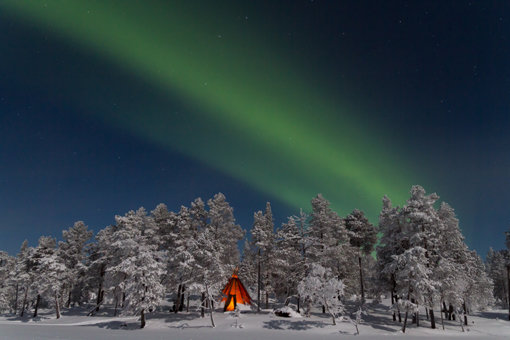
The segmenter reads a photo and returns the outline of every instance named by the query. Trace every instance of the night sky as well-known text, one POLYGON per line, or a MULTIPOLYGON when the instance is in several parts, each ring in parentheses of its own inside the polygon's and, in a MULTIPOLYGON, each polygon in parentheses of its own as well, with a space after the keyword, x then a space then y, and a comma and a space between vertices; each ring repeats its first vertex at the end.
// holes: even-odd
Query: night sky
POLYGON ((396 204, 404 204, 412 184, 420 184, 454 207, 469 246, 484 256, 490 246, 500 250, 510 223, 510 2, 504 1, 152 1, 31 1, 1 0, 0 5, 0 231, 0 248, 14 255, 25 238, 34 246, 40 234, 58 236, 79 219, 96 231, 114 222, 114 216, 142 206, 151 211, 161 201, 174 211, 200 196, 205 200, 222 191, 235 210, 237 221, 245 228, 251 227, 253 214, 270 200, 278 224, 301 208, 309 212, 311 198, 321 192, 342 216, 359 207, 376 223, 384 193, 396 204))

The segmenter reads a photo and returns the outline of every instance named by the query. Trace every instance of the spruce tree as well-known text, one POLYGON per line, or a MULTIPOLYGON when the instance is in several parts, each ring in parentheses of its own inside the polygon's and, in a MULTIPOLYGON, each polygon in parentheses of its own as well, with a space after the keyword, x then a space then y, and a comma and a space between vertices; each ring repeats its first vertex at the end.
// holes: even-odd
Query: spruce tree
POLYGON ((362 260, 364 256, 369 256, 372 251, 377 240, 377 234, 375 228, 368 220, 360 210, 356 209, 350 214, 344 218, 344 223, 346 228, 349 233, 349 240, 351 245, 358 250, 359 278, 361 299, 362 305, 365 301, 365 294, 363 278, 363 273, 362 260))
POLYGON ((86 271, 85 258, 86 244, 94 234, 90 231, 83 221, 76 221, 72 227, 62 232, 63 239, 64 241, 59 242, 59 254, 67 269, 63 285, 67 296, 66 307, 68 307, 72 302, 82 303, 84 296, 84 280, 86 271))

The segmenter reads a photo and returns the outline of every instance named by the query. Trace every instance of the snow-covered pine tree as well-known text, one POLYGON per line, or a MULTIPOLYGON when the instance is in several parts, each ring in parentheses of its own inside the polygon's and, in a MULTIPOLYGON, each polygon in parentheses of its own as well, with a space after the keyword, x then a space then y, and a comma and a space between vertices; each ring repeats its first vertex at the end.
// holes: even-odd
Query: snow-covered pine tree
POLYGON ((11 274, 15 267, 15 258, 8 255, 8 253, 0 250, 0 312, 5 312, 9 310, 15 313, 15 305, 18 304, 14 302, 14 297, 18 292, 15 281, 11 279, 11 274))
POLYGON ((255 254, 255 262, 257 299, 257 311, 260 311, 261 301, 261 291, 263 283, 262 273, 263 273, 262 267, 264 266, 263 259, 263 253, 265 249, 266 242, 265 219, 262 211, 258 211, 254 213, 254 220, 253 225, 251 231, 251 244, 250 248, 255 254))
POLYGON ((238 272, 240 277, 242 277, 244 286, 250 291, 257 292, 257 254, 252 248, 251 242, 246 238, 244 242, 243 249, 241 257, 241 261, 238 272))
MULTIPOLYGON (((447 265, 453 268, 449 272, 450 281, 453 277, 455 283, 449 291, 447 300, 453 309, 464 315, 464 323, 467 324, 467 318, 466 314, 470 310, 482 309, 493 302, 492 290, 493 284, 486 273, 485 267, 479 256, 474 251, 470 251, 464 241, 464 238, 459 227, 459 222, 455 215, 454 210, 447 204, 443 202, 437 212, 441 222, 441 227, 438 234, 438 241, 440 245, 439 252, 439 256, 442 260, 443 266, 447 265)), ((441 280, 442 285, 441 289, 445 291, 445 284, 446 280, 441 280)), ((451 313, 447 316, 451 319, 451 313)))
POLYGON ((33 268, 36 264, 32 260, 35 249, 28 246, 28 241, 24 240, 16 257, 14 268, 10 275, 13 282, 17 288, 17 292, 15 298, 15 311, 19 305, 20 311, 20 317, 23 317, 28 305, 30 288, 35 277, 35 274, 33 268))
POLYGON ((40 264, 43 269, 44 275, 40 277, 39 284, 44 293, 45 298, 49 301, 53 300, 55 308, 56 317, 57 319, 61 316, 60 312, 63 296, 62 297, 63 285, 68 275, 68 270, 60 254, 60 250, 59 249, 52 253, 42 258, 40 264))
POLYGON ((440 308, 444 307, 440 314, 441 318, 441 324, 444 331, 444 323, 443 312, 446 312, 446 302, 452 305, 458 306, 462 305, 462 298, 461 293, 463 278, 463 274, 457 264, 451 259, 447 257, 440 257, 432 270, 432 275, 435 281, 441 283, 436 287, 439 300, 439 304, 440 308))
MULTIPOLYGON (((303 279, 308 268, 311 263, 310 254, 309 249, 314 245, 313 239, 310 235, 309 220, 310 216, 301 209, 299 216, 295 216, 294 219, 298 227, 301 239, 300 241, 301 255, 303 259, 303 266, 301 272, 303 276, 299 279, 303 279)), ((298 291, 297 306, 297 311, 300 312, 300 308, 301 298, 298 291)))
POLYGON ((33 272, 36 278, 32 282, 31 289, 36 295, 36 302, 33 316, 37 317, 41 299, 45 299, 49 302, 54 301, 56 314, 56 318, 60 318, 60 304, 62 283, 65 276, 66 268, 56 248, 56 239, 46 236, 40 236, 38 245, 32 255, 33 267, 32 265, 33 272))
MULTIPOLYGON (((331 259, 329 255, 332 247, 335 247, 338 243, 336 238, 336 234, 347 236, 343 222, 336 212, 331 209, 329 201, 324 198, 320 193, 311 201, 312 207, 312 212, 310 216, 309 231, 309 237, 313 240, 313 244, 308 250, 309 257, 312 262, 320 264, 326 268, 331 268, 336 266, 331 263, 331 259)), ((348 241, 347 237, 344 241, 348 241)))
POLYGON ((38 245, 35 249, 30 260, 34 263, 31 265, 32 273, 37 280, 33 279, 30 289, 36 297, 36 302, 35 304, 33 317, 37 317, 40 303, 42 297, 46 291, 47 287, 41 284, 41 280, 44 275, 46 275, 47 266, 43 262, 44 259, 51 256, 55 253, 56 249, 56 241, 54 238, 47 236, 41 236, 39 239, 38 245))
POLYGON ((402 254, 393 256, 394 260, 388 268, 391 273, 395 273, 395 279, 397 283, 396 288, 396 293, 400 298, 398 302, 400 310, 404 310, 405 314, 404 323, 402 328, 402 332, 406 332, 407 321, 409 312, 416 312, 418 308, 418 304, 424 304, 429 293, 435 290, 434 282, 430 280, 431 270, 427 267, 428 260, 426 256, 426 250, 422 247, 418 246, 414 246, 406 250, 402 254))
POLYGON ((165 286, 167 291, 175 294, 174 307, 177 303, 177 296, 176 291, 180 291, 179 285, 176 274, 173 267, 175 263, 174 258, 176 255, 176 242, 177 236, 178 216, 176 213, 169 211, 166 205, 160 202, 151 213, 151 215, 154 221, 156 229, 156 236, 154 241, 158 246, 158 250, 167 251, 167 258, 166 263, 167 267, 162 277, 162 281, 165 286))
MULTIPOLYGON (((349 237, 342 218, 334 211, 330 207, 330 203, 320 194, 311 200, 312 208, 308 232, 308 238, 311 243, 307 250, 307 262, 320 264, 322 267, 330 269, 335 276, 343 281, 346 287, 346 293, 353 294, 357 291, 356 287, 359 280, 359 272, 357 269, 357 254, 358 250, 351 246, 349 242, 349 237)), ((325 306, 322 311, 325 312, 325 306)))
POLYGON ((304 276, 304 259, 302 255, 302 237, 298 225, 293 217, 289 217, 287 222, 282 224, 282 226, 277 230, 274 255, 274 263, 273 267, 275 275, 275 284, 277 296, 284 297, 287 304, 291 297, 298 294, 297 290, 297 286, 304 276))
MULTIPOLYGON (((437 229, 437 234, 438 248, 432 253, 431 260, 433 275, 436 281, 440 282, 438 289, 440 306, 448 319, 450 319, 454 316, 451 311, 462 309, 463 300, 462 296, 463 286, 466 281, 466 272, 463 265, 466 261, 466 256, 468 249, 459 227, 459 222, 452 207, 446 203, 442 202, 437 212, 440 223, 437 229)), ((441 315, 443 327, 443 316, 441 315)))
POLYGON ((87 248, 87 256, 85 260, 86 273, 84 279, 86 290, 93 295, 95 295, 95 307, 87 314, 90 316, 98 312, 101 305, 104 301, 105 290, 107 286, 105 281, 106 277, 106 270, 113 260, 113 252, 110 246, 113 242, 112 236, 116 226, 109 226, 100 230, 95 237, 95 242, 90 243, 87 248))
MULTIPOLYGON (((415 185, 411 189, 411 196, 401 209, 391 207, 391 203, 387 197, 383 197, 383 209, 380 216, 380 229, 383 233, 381 244, 378 248, 379 266, 381 268, 382 278, 396 290, 402 292, 403 283, 398 281, 396 277, 401 277, 404 258, 395 257, 394 255, 400 256, 417 247, 424 250, 424 258, 421 258, 416 250, 406 255, 408 260, 418 260, 431 272, 431 256, 439 251, 437 231, 440 221, 434 205, 438 198, 436 194, 425 195, 425 190, 420 186, 415 185), (413 259, 410 254, 416 255, 413 259)), ((405 303, 415 305, 424 305, 428 308, 431 319, 431 327, 435 328, 435 319, 433 311, 438 291, 434 288, 438 285, 431 273, 427 273, 427 284, 420 288, 427 290, 418 293, 410 291, 411 301, 405 301, 407 296, 394 295, 392 299, 403 299, 400 304, 394 304, 396 307, 405 303)), ((418 312, 413 317, 413 322, 419 323, 418 312)))
POLYGON ((308 275, 298 284, 298 292, 308 303, 305 314, 309 317, 310 309, 310 304, 315 303, 322 305, 326 312, 331 315, 333 325, 336 325, 336 316, 343 312, 344 307, 342 302, 342 298, 344 293, 344 286, 341 280, 340 280, 334 275, 330 269, 322 267, 320 264, 312 263, 308 275))
MULTIPOLYGON (((378 260, 382 281, 397 291, 396 298, 406 300, 406 292, 412 301, 403 301, 395 306, 404 305, 414 307, 417 303, 428 307, 431 319, 431 326, 435 328, 435 323, 433 310, 439 303, 451 318, 453 310, 457 309, 461 313, 465 313, 470 307, 479 308, 491 301, 486 291, 492 286, 483 269, 483 265, 477 255, 468 250, 458 225, 458 221, 452 208, 443 202, 438 210, 433 207, 438 198, 436 194, 425 195, 425 190, 419 186, 413 186, 411 190, 411 197, 402 209, 391 207, 391 203, 386 196, 383 200, 383 209, 381 213, 379 226, 382 233, 381 244, 378 248, 378 260), (419 268, 417 261, 427 269, 426 278, 418 293, 412 285, 406 288, 405 281, 401 282, 396 278, 402 278, 402 272, 406 262, 414 263, 414 267, 419 268), (450 307, 446 309, 446 302, 450 307), (423 253, 423 257, 417 255, 423 253)), ((425 271, 421 271, 420 275, 424 276, 425 271)))
POLYGON ((264 289, 265 297, 265 304, 268 309, 268 296, 272 290, 271 281, 273 275, 274 251, 274 224, 273 224, 271 208, 269 202, 266 204, 266 215, 261 211, 254 212, 254 221, 251 231, 251 243, 250 248, 255 254, 256 259, 257 293, 257 299, 258 309, 259 311, 261 300, 261 289, 264 289))
POLYGON ((191 244, 191 252, 195 260, 192 264, 192 271, 194 275, 190 285, 190 290, 202 294, 200 306, 201 312, 203 317, 206 308, 209 310, 211 326, 215 327, 213 315, 215 301, 219 300, 221 290, 231 270, 226 271, 221 259, 221 253, 217 250, 216 227, 208 225, 203 231, 199 233, 197 237, 191 244))
MULTIPOLYGON (((116 216, 117 227, 112 234, 112 253, 115 259, 107 269, 112 288, 118 293, 122 292, 124 312, 140 316, 142 329, 145 325, 145 314, 153 311, 163 298, 164 288, 160 280, 165 268, 164 255, 152 241, 155 230, 155 226, 153 218, 147 215, 144 208, 140 208, 136 212, 130 211, 124 216, 116 216)), ((116 294, 117 302, 120 294, 116 294)))
POLYGON ((72 227, 62 232, 63 239, 64 241, 59 242, 59 255, 61 258, 67 269, 63 284, 64 291, 62 296, 67 296, 66 307, 69 307, 71 303, 79 303, 83 302, 84 296, 84 280, 86 272, 85 259, 86 244, 93 235, 93 232, 89 230, 83 221, 76 221, 72 227))
POLYGON ((208 221, 208 213, 205 208, 205 204, 200 197, 191 202, 190 213, 191 218, 192 228, 196 236, 197 234, 205 229, 207 225, 208 221))
POLYGON ((510 321, 510 231, 506 232, 505 233, 505 238, 506 236, 505 243, 507 248, 506 250, 507 260, 506 264, 507 272, 507 278, 508 298, 508 318, 510 321))
POLYGON ((509 263, 508 251, 504 249, 496 251, 491 247, 488 252, 486 259, 486 268, 489 278, 493 281, 494 285, 494 296, 497 302, 499 302, 503 308, 508 308, 509 304, 508 295, 507 263, 509 263))
MULTIPOLYGON (((374 256, 370 255, 371 256, 365 256, 363 260, 363 275, 365 291, 366 296, 370 296, 373 298, 372 302, 374 303, 381 302, 381 296, 382 298, 381 289, 379 286, 379 277, 377 260, 374 256)), ((364 308, 363 310, 365 313, 366 311, 364 308)))
POLYGON ((493 283, 487 275, 485 267, 482 260, 474 250, 470 251, 467 251, 465 255, 466 261, 462 264, 464 270, 465 278, 463 282, 463 287, 462 291, 463 295, 463 303, 459 310, 464 316, 464 325, 467 325, 467 314, 473 310, 482 310, 493 304, 493 283))
POLYGON ((160 202, 155 209, 151 211, 151 215, 154 221, 156 233, 155 240, 159 250, 168 250, 169 254, 173 254, 173 245, 175 221, 176 218, 175 213, 169 211, 166 205, 160 202))
POLYGON ((263 252, 264 272, 265 305, 265 309, 269 309, 269 295, 274 292, 275 287, 273 282, 274 274, 274 267, 275 259, 274 255, 275 241, 275 234, 274 225, 271 206, 270 202, 266 202, 266 208, 264 213, 265 225, 265 251, 263 252))
POLYGON ((176 216, 174 229, 173 248, 173 256, 169 257, 169 267, 172 272, 171 276, 173 277, 177 288, 177 294, 175 302, 175 312, 182 311, 184 303, 184 293, 186 286, 190 284, 193 277, 193 262, 195 261, 192 249, 192 243, 198 232, 198 230, 194 229, 193 220, 189 209, 182 205, 179 212, 176 216))
MULTIPOLYGON (((382 200, 383 206, 379 218, 379 222, 378 229, 381 234, 380 244, 376 247, 377 255, 377 265, 379 276, 378 280, 380 289, 391 292, 391 304, 394 305, 398 300, 398 296, 396 296, 396 287, 397 283, 395 277, 395 273, 396 267, 392 264, 394 260, 393 255, 398 255, 404 252, 404 245, 401 239, 402 229, 400 218, 400 208, 392 206, 391 200, 385 195, 382 200)), ((397 310, 393 312, 393 321, 396 321, 396 317, 398 313, 399 322, 401 322, 401 313, 397 310)))
MULTIPOLYGON (((435 203, 440 197, 434 193, 427 195, 423 187, 414 184, 411 189, 411 196, 407 201, 401 211, 406 238, 409 243, 409 248, 418 246, 425 249, 426 265, 432 271, 431 265, 435 262, 430 258, 440 253, 438 231, 440 227, 440 222, 438 214, 434 206, 435 203)), ((427 307, 430 317, 431 323, 431 327, 435 329, 435 318, 434 309, 437 298, 437 290, 435 289, 440 283, 434 280, 434 275, 429 275, 430 286, 428 291, 422 293, 425 295, 420 304, 427 307)), ((419 315, 418 312, 413 316, 413 322, 419 324, 419 315)))
POLYGON ((125 290, 126 282, 130 274, 122 263, 126 259, 131 257, 137 250, 138 245, 135 242, 135 238, 142 232, 144 223, 147 217, 148 217, 144 208, 140 208, 136 212, 131 210, 123 216, 115 215, 116 225, 112 226, 111 235, 105 235, 109 243, 105 252, 108 259, 105 275, 105 287, 107 287, 109 293, 113 295, 115 307, 115 316, 119 305, 123 308, 125 304, 126 294, 125 290))
POLYGON ((240 253, 236 242, 243 240, 245 235, 244 231, 235 221, 233 210, 222 193, 218 193, 211 199, 209 199, 207 203, 209 208, 209 223, 208 228, 212 234, 215 243, 216 249, 219 252, 223 272, 232 272, 239 263, 240 261, 240 253))
POLYGON ((125 280, 125 284, 124 288, 126 296, 125 305, 125 310, 136 315, 140 315, 141 324, 141 328, 145 327, 146 321, 145 317, 147 313, 155 311, 157 307, 163 299, 165 290, 161 282, 161 278, 165 270, 164 255, 162 252, 157 250, 157 246, 148 241, 150 239, 141 233, 136 235, 133 241, 134 251, 124 258, 118 266, 125 272, 130 273, 125 280))
POLYGON ((349 233, 349 240, 351 245, 358 250, 359 277, 361 300, 363 305, 365 301, 365 294, 363 276, 363 270, 362 261, 365 256, 369 256, 372 251, 377 240, 377 233, 375 228, 364 215, 362 211, 356 209, 344 218, 345 227, 349 233))

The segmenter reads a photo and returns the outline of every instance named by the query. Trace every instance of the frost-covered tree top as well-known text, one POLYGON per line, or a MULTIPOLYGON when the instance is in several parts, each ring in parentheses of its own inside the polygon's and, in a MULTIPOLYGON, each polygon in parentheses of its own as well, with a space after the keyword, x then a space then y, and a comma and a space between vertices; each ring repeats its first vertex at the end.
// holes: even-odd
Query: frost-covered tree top
POLYGON ((85 245, 90 240, 94 233, 85 225, 83 221, 78 221, 74 223, 73 227, 63 231, 62 234, 64 241, 59 242, 59 246, 60 256, 62 257, 68 268, 73 269, 80 264, 82 265, 85 257, 85 245))
POLYGON ((377 233, 375 228, 367 219, 362 211, 355 209, 351 214, 347 215, 344 219, 345 227, 349 233, 350 244, 355 247, 361 249, 363 253, 367 254, 371 253, 375 244, 377 240, 377 233))
POLYGON ((489 292, 493 287, 485 272, 483 265, 477 254, 468 250, 459 227, 459 222, 452 207, 443 202, 436 211, 434 204, 439 197, 435 194, 426 195, 425 190, 419 186, 413 186, 410 193, 411 197, 402 208, 393 208, 387 196, 383 200, 383 208, 381 212, 379 227, 382 234, 381 243, 378 247, 378 263, 381 273, 381 282, 401 299, 408 295, 422 304, 434 305, 437 301, 446 301, 458 308, 465 305, 475 308, 483 308, 491 301, 489 292))

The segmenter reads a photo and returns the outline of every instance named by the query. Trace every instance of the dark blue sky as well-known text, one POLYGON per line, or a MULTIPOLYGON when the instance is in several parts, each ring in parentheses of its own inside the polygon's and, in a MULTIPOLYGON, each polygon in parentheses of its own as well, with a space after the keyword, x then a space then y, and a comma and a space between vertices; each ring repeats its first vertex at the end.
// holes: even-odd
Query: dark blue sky
MULTIPOLYGON (((484 256, 490 246, 503 248, 503 232, 509 229, 510 173, 509 138, 510 118, 510 3, 503 1, 364 1, 332 2, 316 1, 221 2, 196 5, 197 17, 210 13, 212 26, 202 27, 194 21, 193 9, 183 14, 190 24, 181 27, 183 31, 197 27, 214 31, 214 35, 224 40, 237 33, 239 19, 250 24, 246 31, 253 37, 256 45, 246 48, 247 63, 264 46, 263 55, 276 55, 312 89, 355 110, 351 115, 357 120, 360 136, 366 133, 368 147, 388 153, 392 184, 403 172, 415 184, 422 184, 428 192, 434 191, 455 208, 468 243, 484 256)), ((221 128, 221 122, 207 122, 194 115, 195 103, 178 91, 169 91, 101 53, 9 9, 0 7, 0 166, 0 229, 2 233, 0 248, 14 254, 26 237, 33 246, 40 235, 60 236, 61 230, 81 219, 96 231, 113 222, 113 216, 143 206, 149 210, 162 201, 174 211, 199 196, 206 200, 219 191, 223 192, 234 208, 239 223, 245 228, 251 225, 253 212, 264 208, 265 202, 271 200, 278 222, 300 210, 280 196, 186 152, 181 148, 166 147, 109 120, 112 115, 131 122, 135 111, 140 129, 151 130, 147 112, 156 109, 162 116, 152 114, 149 118, 172 126, 167 128, 176 145, 191 144, 196 151, 207 147, 197 141, 203 135, 218 142, 231 140, 229 128, 221 128)), ((349 190, 336 206, 348 200, 374 218, 379 201, 364 207, 354 191, 349 190)), ((271 168, 272 158, 253 153, 254 157, 271 168)), ((321 171, 310 172, 309 184, 301 183, 312 188, 321 171)), ((238 142, 250 158, 251 144, 239 138, 238 142)), ((382 173, 380 178, 366 178, 367 182, 384 183, 389 177, 382 173)), ((184 4, 166 4, 169 11, 182 9, 184 4)), ((274 171, 275 179, 291 176, 288 172, 274 171)), ((399 187, 396 196, 407 197, 407 190, 399 187)), ((133 2, 115 4, 128 11, 133 2)), ((244 164, 245 160, 232 155, 231 160, 244 164)), ((321 111, 309 117, 321 119, 321 111)), ((271 77, 281 77, 274 68, 271 77)), ((259 93, 246 94, 258 99, 259 93)), ((354 208, 348 205, 341 214, 354 208)))

